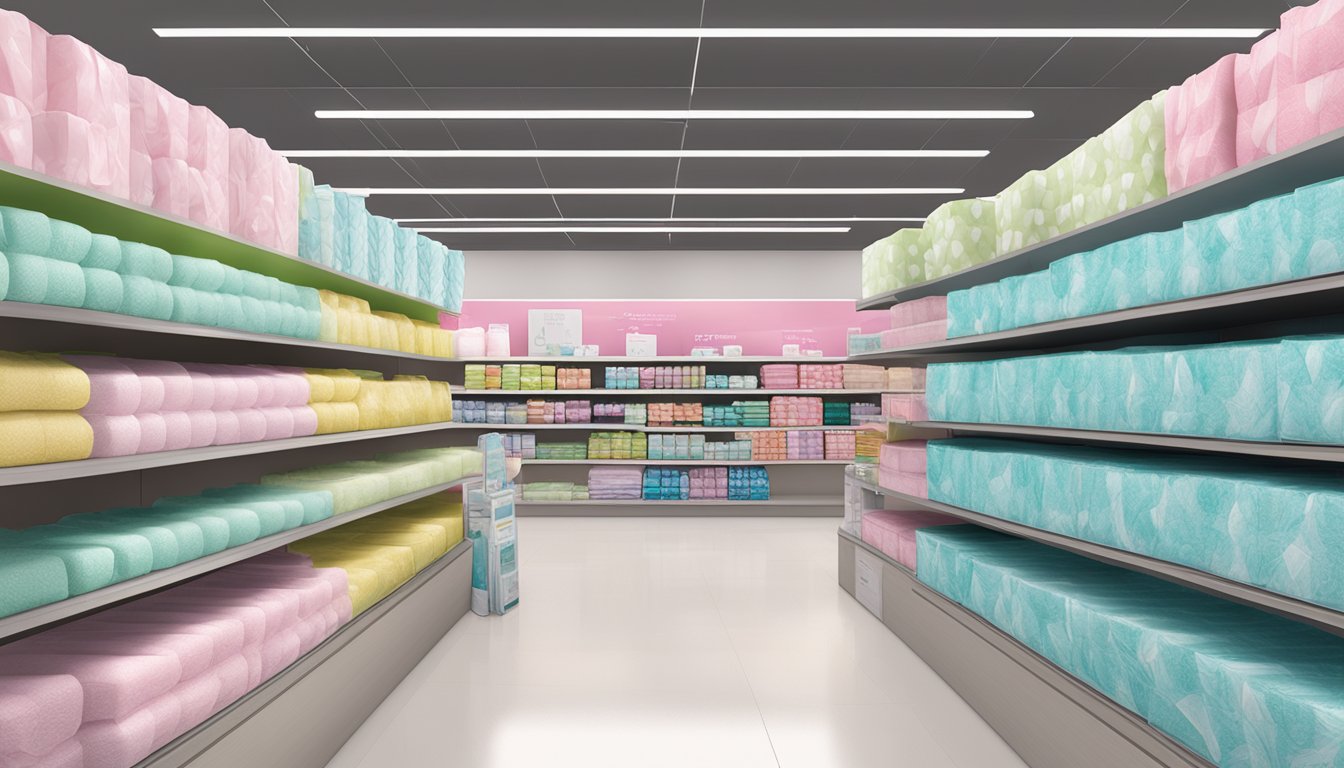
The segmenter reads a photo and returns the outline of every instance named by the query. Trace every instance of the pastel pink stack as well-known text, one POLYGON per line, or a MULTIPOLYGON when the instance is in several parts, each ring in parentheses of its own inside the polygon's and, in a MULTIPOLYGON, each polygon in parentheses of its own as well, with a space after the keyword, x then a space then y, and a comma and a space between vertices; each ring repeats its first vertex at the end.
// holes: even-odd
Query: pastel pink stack
POLYGON ((31 24, 33 59, 39 55, 39 48, 45 48, 45 103, 33 114, 34 170, 119 198, 128 198, 130 189, 130 132, 129 77, 125 67, 108 59, 77 39, 66 35, 47 36, 31 24))
POLYGON ((826 458, 824 436, 825 432, 814 430, 791 430, 787 432, 786 442, 787 458, 791 460, 822 460, 826 458))
POLYGON ((782 390, 799 389, 799 366, 795 364, 769 364, 761 366, 760 379, 761 388, 782 390))
POLYGON ((1273 78, 1278 108, 1276 138, 1278 152, 1344 127, 1344 0, 1321 0, 1312 6, 1295 7, 1283 14, 1274 51, 1273 78))
POLYGON ((912 393, 888 393, 883 395, 882 402, 882 415, 888 419, 905 422, 928 421, 928 412, 924 394, 912 393))
POLYGON ((912 301, 899 303, 891 308, 892 328, 881 333, 881 347, 887 349, 947 339, 947 313, 946 296, 931 296, 912 301))
POLYGON ((689 499, 728 499, 728 469, 724 467, 698 467, 689 469, 689 499))
POLYGON ((21 14, 10 11, 0 11, 0 160, 24 168, 32 168, 34 164, 33 115, 45 109, 45 41, 48 36, 44 30, 32 24, 21 14), (41 47, 38 56, 34 51, 35 37, 41 47))
POLYGON ((927 498, 927 478, 926 440, 908 440, 907 441, 883 443, 879 457, 879 481, 884 488, 922 498, 927 498))
POLYGON ((823 400, 817 397, 776 396, 770 399, 770 418, 771 426, 821 426, 823 422, 823 400))
POLYGON ((317 415, 308 404, 311 388, 301 372, 267 367, 191 364, 94 356, 68 355, 63 358, 90 376, 91 400, 80 413, 94 429, 93 458, 100 458, 278 439, 316 434, 317 415))
POLYGON ((888 375, 886 370, 883 366, 858 364, 843 364, 842 369, 843 385, 844 389, 886 389, 888 375))
POLYGON ((352 617, 346 574, 339 568, 314 568, 307 558, 276 551, 220 570, 199 579, 0 647, 0 765, 99 768, 128 768, 219 711, 299 659, 352 617))
POLYGON ((856 456, 856 433, 851 431, 827 431, 822 433, 824 437, 824 456, 825 460, 852 461, 856 456))
POLYGON ((800 389, 821 389, 836 390, 844 388, 844 367, 839 364, 803 364, 798 367, 798 383, 800 389))
POLYGON ((1234 89, 1237 109, 1235 158, 1237 166, 1253 162, 1276 152, 1278 148, 1278 99, 1275 78, 1279 36, 1276 32, 1255 43, 1248 54, 1235 56, 1233 69, 1234 89))
POLYGON ((959 520, 942 514, 924 511, 876 510, 863 513, 861 525, 861 536, 864 541, 911 570, 915 570, 917 566, 916 531, 921 528, 959 524, 959 520))
POLYGON ((1182 84, 1169 89, 1165 105, 1164 124, 1166 148, 1164 166, 1169 194, 1200 183, 1232 169, 1237 166, 1237 139, 1238 107, 1235 88, 1235 55, 1229 54, 1207 69, 1190 77, 1182 84))

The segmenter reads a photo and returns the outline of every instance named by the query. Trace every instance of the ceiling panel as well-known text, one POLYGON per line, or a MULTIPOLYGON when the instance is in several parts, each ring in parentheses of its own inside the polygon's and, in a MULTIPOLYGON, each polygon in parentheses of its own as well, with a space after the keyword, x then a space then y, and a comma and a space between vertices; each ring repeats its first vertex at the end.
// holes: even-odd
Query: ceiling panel
POLYGON ((685 146, 689 148, 748 149, 784 149, 807 148, 827 149, 840 148, 856 123, 851 120, 708 120, 692 121, 687 130, 685 146))
POLYGON ((890 86, 957 86, 967 84, 977 63, 994 42, 983 40, 783 40, 708 40, 702 47, 696 79, 697 85, 713 87, 890 86))
POLYGON ((701 8, 701 0, 664 0, 636 3, 623 0, 510 0, 506 3, 495 0, 399 0, 371 6, 367 0, 268 0, 291 26, 337 25, 424 26, 608 26, 634 25, 647 26, 698 26, 701 8), (375 12, 377 17, 376 23, 369 17, 375 12))
POLYGON ((684 121, 600 121, 566 120, 545 121, 530 121, 531 130, 538 147, 549 149, 676 149, 680 147, 684 130, 684 121))
MULTIPOLYGON (((566 196, 555 198, 559 209, 557 215, 574 218, 631 218, 635 217, 664 218, 672 215, 672 196, 627 195, 618 197, 566 196)), ((677 215, 683 215, 678 211, 677 215)))
POLYGON ((1079 2, 1075 0, 1036 0, 1008 3, 1001 0, 903 0, 899 4, 886 0, 830 0, 822 4, 810 0, 709 0, 706 5, 705 26, 761 26, 768 19, 771 26, 1017 26, 1157 26, 1181 5, 1182 0, 1134 0, 1122 3, 1079 2))
POLYGON ((694 40, 572 40, 397 39, 383 41, 383 46, 414 86, 473 87, 537 87, 541 86, 590 87, 648 87, 685 86, 689 83, 696 45, 694 40))
POLYGON ((1139 40, 1074 40, 1063 43, 1046 63, 1031 77, 1029 84, 1034 87, 1070 87, 1083 88, 1093 86, 1104 77, 1117 65, 1139 47, 1139 40))
POLYGON ((1205 40, 1148 40, 1142 42, 1130 56, 1120 63, 1097 84, 1106 87, 1141 87, 1156 91, 1182 82, 1191 74, 1207 67, 1229 52, 1248 52, 1252 44, 1251 40, 1244 40, 1231 44, 1227 41, 1205 40))
POLYGON ((672 186, 676 178, 678 160, 671 158, 608 159, 550 158, 538 161, 549 187, 604 187, 672 186))

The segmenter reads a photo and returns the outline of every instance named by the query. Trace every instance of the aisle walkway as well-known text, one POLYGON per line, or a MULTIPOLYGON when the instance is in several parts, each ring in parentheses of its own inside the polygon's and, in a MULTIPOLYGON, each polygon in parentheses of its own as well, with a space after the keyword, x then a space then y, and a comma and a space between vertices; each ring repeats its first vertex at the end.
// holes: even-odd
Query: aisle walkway
POLYGON ((1024 768, 1024 764, 934 673, 836 584, 836 520, 645 519, 524 519, 521 527, 523 606, 507 617, 465 617, 349 742, 328 768, 511 767, 537 768, 622 766, 838 768, 1024 768))

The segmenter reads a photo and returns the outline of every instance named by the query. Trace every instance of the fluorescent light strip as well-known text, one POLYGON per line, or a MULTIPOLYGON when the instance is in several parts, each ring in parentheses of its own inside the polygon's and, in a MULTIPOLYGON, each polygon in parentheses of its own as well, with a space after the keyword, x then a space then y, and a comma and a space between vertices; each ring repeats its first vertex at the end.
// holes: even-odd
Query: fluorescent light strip
POLYGON ((757 150, 635 149, 631 150, 513 149, 472 149, 466 150, 412 149, 320 150, 286 150, 279 153, 290 158, 578 158, 980 158, 988 155, 990 150, 931 150, 853 149, 823 150, 811 149, 757 150))
POLYGON ((400 188, 343 188, 344 193, 365 197, 377 195, 514 195, 583 196, 606 195, 610 196, 631 195, 697 196, 726 195, 801 195, 814 196, 837 195, 955 195, 964 193, 964 188, 921 188, 911 187, 881 188, 795 188, 781 187, 759 188, 730 188, 726 187, 692 188, 639 187, 623 188, 511 188, 507 187, 471 188, 434 188, 422 187, 400 188))
POLYGON ((566 218, 562 217, 542 218, 521 217, 487 218, 464 217, 460 218, 417 218, 393 219, 395 223, 411 226, 457 223, 617 223, 623 222, 714 223, 779 222, 826 222, 849 223, 872 222, 898 222, 919 223, 927 220, 922 217, 746 217, 712 218, 687 217, 683 218, 651 217, 599 218, 566 218))
POLYGON ((421 109, 417 110, 315 110, 314 115, 320 119, 367 119, 386 120, 409 119, 466 120, 718 120, 815 119, 881 119, 885 120, 928 119, 948 120, 959 119, 1029 119, 1035 116, 1031 110, 914 109, 882 110, 878 109, 798 110, 690 109, 666 110, 644 109, 635 110, 591 109, 462 110, 421 109))
POLYGON ((556 227, 497 227, 421 228, 416 231, 423 233, 467 233, 471 234, 490 233, 698 233, 848 233, 851 227, 578 227, 558 226, 556 227))
POLYGON ((1181 28, 1177 27, 1097 28, 797 28, 639 28, 617 27, 577 28, 493 27, 299 27, 206 28, 165 27, 152 30, 161 38, 445 38, 524 39, 535 38, 580 39, 606 38, 703 39, 968 39, 995 38, 1044 39, 1088 38, 1119 39, 1256 38, 1268 30, 1261 28, 1181 28))

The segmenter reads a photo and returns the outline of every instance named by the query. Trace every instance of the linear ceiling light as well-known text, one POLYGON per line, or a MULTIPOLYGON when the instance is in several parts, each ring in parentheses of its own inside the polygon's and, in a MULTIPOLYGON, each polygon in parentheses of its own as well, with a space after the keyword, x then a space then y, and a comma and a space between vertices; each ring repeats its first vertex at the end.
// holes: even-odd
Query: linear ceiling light
POLYGON ((835 195, 955 195, 964 193, 963 188, 909 187, 879 188, 801 188, 779 187, 753 188, 714 187, 702 188, 633 187, 625 188, 557 188, 537 187, 437 188, 421 187, 399 188, 388 187, 384 188, 344 188, 340 191, 359 196, 391 195, 526 195, 568 196, 605 195, 613 196, 632 195, 700 196, 717 195, 799 195, 812 196, 835 195))
POLYGON ((722 217, 715 218, 683 217, 670 218, 666 217, 570 218, 557 217, 545 218, 517 217, 491 218, 464 217, 460 218, 416 218, 394 219, 395 223, 412 226, 457 223, 610 223, 633 222, 653 223, 657 222, 720 223, 771 222, 825 222, 848 223, 871 222, 903 222, 916 223, 926 221, 923 217, 722 217))
POLYGON ((705 28, 691 27, 669 28, 626 28, 620 27, 576 28, 482 27, 305 27, 201 28, 167 27, 153 29, 161 38, 475 38, 498 39, 543 38, 570 39, 614 38, 707 39, 928 39, 1016 38, 1023 39, 1108 38, 1133 39, 1156 38, 1256 38, 1265 32, 1265 28, 1181 28, 1177 27, 1097 28, 993 28, 705 28))
POLYGON ((831 233, 846 233, 850 231, 850 227, 610 227, 557 226, 553 227, 473 227, 451 228, 421 228, 417 230, 422 233, 633 233, 831 233))
POLYGON ((355 150, 337 149, 319 150, 286 150, 279 153, 290 158, 579 158, 980 158, 988 155, 990 150, 890 149, 765 149, 761 150, 695 149, 623 149, 609 150, 557 149, 378 149, 355 150))
POLYGON ((876 109, 800 110, 781 109, 777 110, 713 109, 644 110, 582 109, 470 110, 440 109, 396 110, 316 110, 314 114, 318 119, 369 119, 384 120, 407 119, 471 120, 676 120, 852 119, 935 119, 942 120, 965 119, 1029 119, 1035 116, 1031 110, 917 109, 884 110, 876 109))

